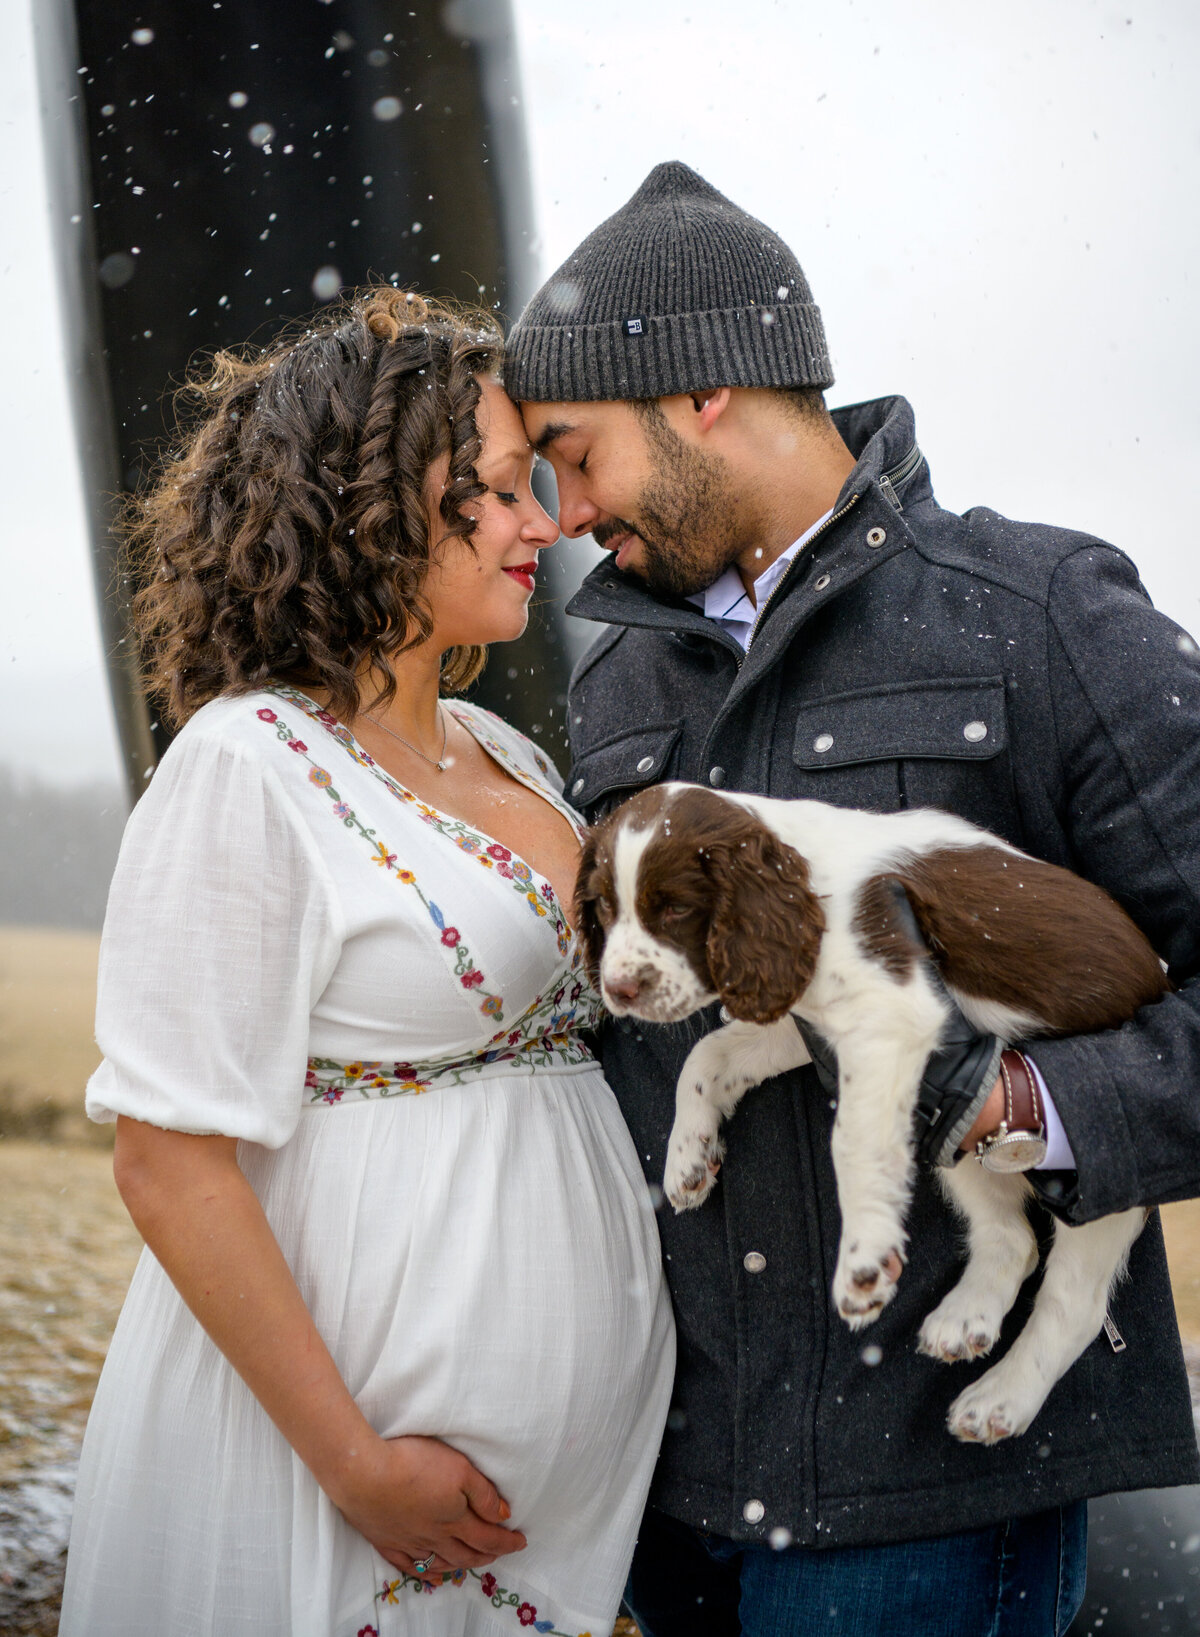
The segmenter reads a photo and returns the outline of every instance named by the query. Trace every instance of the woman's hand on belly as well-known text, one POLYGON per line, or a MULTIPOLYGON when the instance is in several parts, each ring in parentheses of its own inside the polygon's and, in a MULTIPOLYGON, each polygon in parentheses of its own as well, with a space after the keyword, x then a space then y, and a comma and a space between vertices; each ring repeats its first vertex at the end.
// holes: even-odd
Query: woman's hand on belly
POLYGON ((233 1138, 202 1136, 163 1130, 122 1116, 118 1120, 113 1166, 118 1186, 137 1228, 191 1310, 342 1513, 390 1563, 409 1572, 434 1553, 429 1572, 480 1565, 526 1545, 524 1535, 501 1526, 510 1511, 490 1481, 461 1454, 434 1438, 414 1436, 385 1440, 375 1432, 352 1397, 312 1319, 258 1199, 238 1165, 233 1138))
POLYGON ((438 1575, 450 1569, 479 1567, 527 1545, 523 1533, 503 1526, 511 1511, 491 1482, 463 1455, 438 1439, 422 1436, 405 1436, 391 1439, 377 1439, 371 1449, 359 1452, 342 1480, 324 1482, 327 1492, 344 1516, 388 1562, 410 1574, 438 1575))

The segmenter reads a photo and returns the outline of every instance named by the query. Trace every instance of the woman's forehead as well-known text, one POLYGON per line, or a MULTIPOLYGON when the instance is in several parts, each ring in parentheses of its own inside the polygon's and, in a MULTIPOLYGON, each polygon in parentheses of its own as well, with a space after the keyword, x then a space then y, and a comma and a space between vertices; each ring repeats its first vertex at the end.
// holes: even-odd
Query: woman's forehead
POLYGON ((481 399, 476 414, 476 421, 484 446, 485 458, 492 459, 526 458, 532 451, 518 409, 495 378, 480 377, 481 399))

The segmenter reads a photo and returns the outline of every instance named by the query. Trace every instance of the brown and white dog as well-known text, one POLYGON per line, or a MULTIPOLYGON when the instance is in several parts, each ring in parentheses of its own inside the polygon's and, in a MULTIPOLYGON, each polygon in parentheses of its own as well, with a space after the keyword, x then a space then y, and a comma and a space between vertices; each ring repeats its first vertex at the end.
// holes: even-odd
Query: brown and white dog
MULTIPOLYGON (((880 815, 817 803, 725 794, 674 782, 640 792, 590 832, 581 860, 575 903, 589 969, 610 1011, 667 1024, 719 1000, 731 1019, 693 1047, 680 1074, 664 1182, 676 1211, 699 1206, 710 1192, 724 1150, 718 1129, 749 1087, 810 1060, 790 1013, 812 1023, 837 1052, 840 1093, 831 1142, 843 1225, 832 1295, 853 1330, 873 1322, 893 1295, 905 1256, 904 1220, 914 1178, 914 1111, 920 1079, 948 1016, 947 991, 975 1028, 1008 1040, 1115 1028, 1169 988, 1160 963, 1141 932, 1107 893, 1067 871, 1038 861, 958 817, 930 809, 880 815), (901 881, 929 950, 919 949, 897 917, 892 882, 901 881)), ((947 1425, 962 1440, 989 1443, 1026 1431, 1050 1390, 1102 1328, 1109 1295, 1146 1216, 1137 1208, 1078 1228, 1059 1224, 1030 1320, 1004 1358, 954 1400, 947 1425)), ((1039 1256, 1025 1210, 1031 1190, 1021 1174, 996 1175, 970 1157, 937 1176, 967 1225, 968 1262, 960 1281, 921 1325, 920 1350, 946 1362, 985 1355, 1039 1256)))

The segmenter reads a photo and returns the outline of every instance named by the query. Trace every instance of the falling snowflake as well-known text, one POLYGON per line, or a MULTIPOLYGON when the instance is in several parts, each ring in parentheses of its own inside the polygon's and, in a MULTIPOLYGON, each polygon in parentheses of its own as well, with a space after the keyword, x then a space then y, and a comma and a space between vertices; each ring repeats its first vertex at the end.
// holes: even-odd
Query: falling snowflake
POLYGON ((341 288, 341 277, 339 269, 328 264, 318 269, 314 275, 311 286, 314 295, 319 301, 326 302, 337 298, 341 288))

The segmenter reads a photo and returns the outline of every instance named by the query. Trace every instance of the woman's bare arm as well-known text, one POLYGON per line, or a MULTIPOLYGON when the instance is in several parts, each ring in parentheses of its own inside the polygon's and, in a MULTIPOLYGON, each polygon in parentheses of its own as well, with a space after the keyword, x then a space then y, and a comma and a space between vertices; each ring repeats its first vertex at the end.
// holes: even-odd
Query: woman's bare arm
POLYGON ((459 1453, 435 1439, 423 1437, 381 1438, 371 1427, 349 1393, 311 1317, 258 1200, 237 1163, 234 1139, 172 1132, 120 1116, 114 1158, 116 1184, 137 1228, 192 1312, 342 1513, 389 1562, 412 1573, 413 1561, 435 1553, 435 1568, 478 1566, 525 1545, 524 1535, 501 1526, 510 1511, 489 1480, 459 1453))

